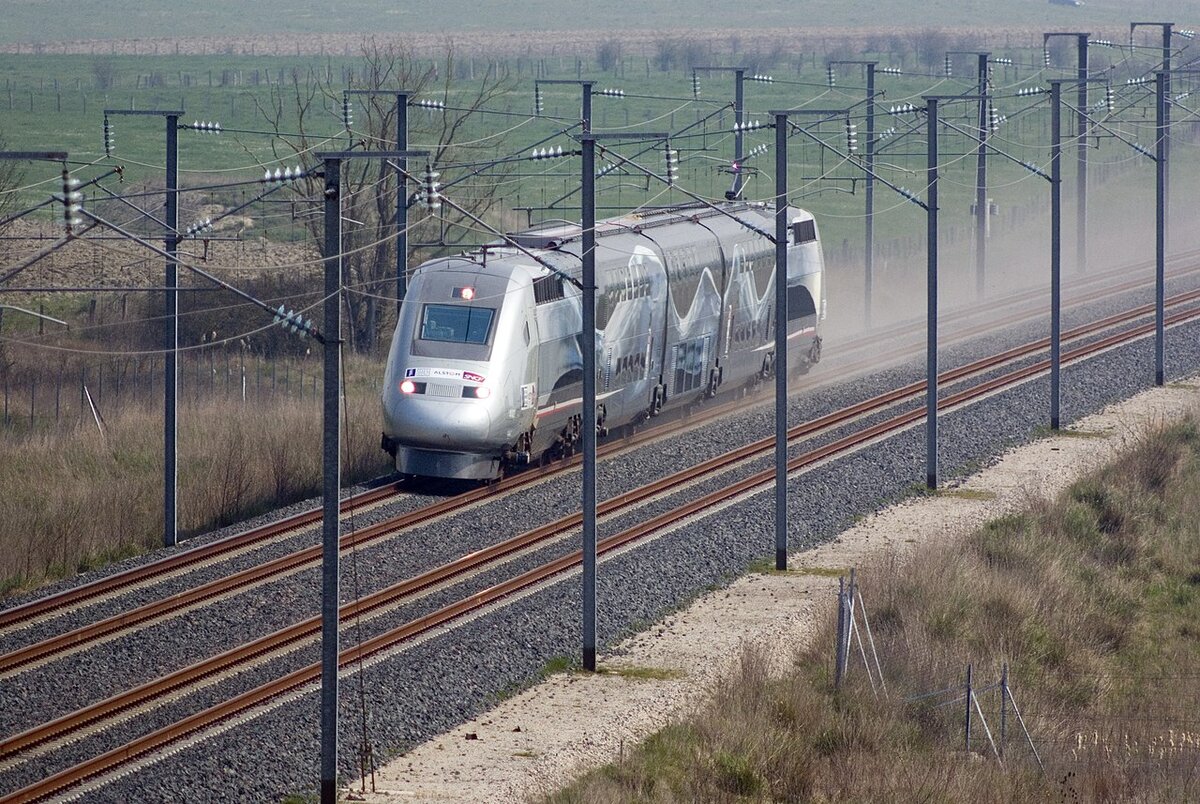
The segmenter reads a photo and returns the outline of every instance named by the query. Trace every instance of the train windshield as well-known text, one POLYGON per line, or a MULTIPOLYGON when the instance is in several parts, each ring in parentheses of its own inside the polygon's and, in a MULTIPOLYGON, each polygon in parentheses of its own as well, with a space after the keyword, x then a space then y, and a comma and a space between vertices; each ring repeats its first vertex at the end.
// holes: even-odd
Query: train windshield
POLYGON ((491 308, 429 304, 424 306, 419 337, 424 340, 473 344, 486 344, 495 310, 491 308))

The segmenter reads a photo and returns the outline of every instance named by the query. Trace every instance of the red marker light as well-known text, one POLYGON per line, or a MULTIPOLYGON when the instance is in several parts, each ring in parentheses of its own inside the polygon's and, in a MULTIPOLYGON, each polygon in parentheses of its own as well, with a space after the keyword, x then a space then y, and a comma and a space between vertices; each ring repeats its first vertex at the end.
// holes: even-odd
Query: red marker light
POLYGON ((411 394, 415 392, 416 387, 413 381, 409 379, 406 379, 401 382, 399 387, 401 392, 405 394, 411 394))

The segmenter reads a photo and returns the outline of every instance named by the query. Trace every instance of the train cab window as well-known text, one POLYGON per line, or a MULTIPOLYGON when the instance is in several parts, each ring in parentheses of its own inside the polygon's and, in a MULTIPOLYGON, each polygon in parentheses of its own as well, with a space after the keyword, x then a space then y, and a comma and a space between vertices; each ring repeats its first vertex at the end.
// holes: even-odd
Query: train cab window
POLYGON ((424 306, 419 337, 425 340, 473 344, 486 344, 495 310, 490 308, 454 305, 438 305, 430 304, 424 306))

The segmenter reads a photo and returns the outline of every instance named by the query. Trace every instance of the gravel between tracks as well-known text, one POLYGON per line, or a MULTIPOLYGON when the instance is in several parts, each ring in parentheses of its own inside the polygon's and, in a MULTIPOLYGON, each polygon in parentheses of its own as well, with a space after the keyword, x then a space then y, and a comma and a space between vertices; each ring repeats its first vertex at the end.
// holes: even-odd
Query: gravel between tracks
MULTIPOLYGON (((578 641, 578 584, 566 583, 544 589, 365 670, 370 735, 377 758, 387 756, 479 714, 496 698, 528 684, 552 657, 574 654, 578 641)), ((313 784, 317 752, 316 698, 310 694, 206 741, 182 750, 89 796, 98 800, 239 800, 268 798, 313 784)), ((599 586, 601 639, 608 645, 682 605, 704 589, 724 583, 770 549, 770 492, 603 563, 599 586)), ((923 477, 923 434, 917 428, 790 481, 793 548, 812 546, 833 537, 854 518, 899 498, 923 477)), ((464 515, 469 522, 439 528, 419 539, 402 538, 360 551, 360 585, 364 592, 434 561, 434 556, 457 555, 477 544, 475 537, 509 533, 567 507, 574 499, 577 480, 572 476, 542 484, 499 507, 479 507, 464 515)), ((1037 380, 941 419, 943 477, 958 476, 990 461, 1007 445, 1027 439, 1046 421, 1049 381, 1037 380)), ((605 497, 770 431, 770 407, 635 451, 600 470, 601 492, 605 497)), ((1063 420, 1071 420, 1148 386, 1153 353, 1149 340, 1114 350, 1084 366, 1064 369, 1063 420)), ((791 406, 794 423, 923 375, 922 365, 911 365, 805 393, 791 406)), ((198 612, 183 638, 177 623, 157 635, 162 664, 182 664, 176 651, 207 640, 206 634, 247 629, 245 614, 198 612)), ((305 573, 263 595, 254 615, 315 610, 314 573, 305 573)), ((1176 376, 1200 370, 1200 324, 1168 331, 1169 374, 1176 376)), ((357 680, 343 682, 343 769, 351 772, 358 740, 357 680)), ((0 694, 0 711, 28 710, 33 701, 47 701, 48 686, 6 683, 0 694)), ((1029 338, 1028 330, 942 355, 944 368, 1029 338)), ((104 664, 86 671, 88 700, 102 695, 110 660, 91 658, 104 664)), ((344 597, 353 595, 349 576, 343 578, 344 597)), ((141 656, 125 645, 124 661, 141 656)), ((59 679, 56 697, 70 692, 59 679)))

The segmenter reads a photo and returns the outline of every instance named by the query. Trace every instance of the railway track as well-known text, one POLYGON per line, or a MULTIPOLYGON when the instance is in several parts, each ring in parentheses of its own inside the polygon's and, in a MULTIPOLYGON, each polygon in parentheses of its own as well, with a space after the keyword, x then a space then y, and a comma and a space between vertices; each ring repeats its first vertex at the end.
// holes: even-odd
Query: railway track
MULTIPOLYGON (((0 678, 60 657, 69 652, 87 648, 115 635, 180 614, 257 584, 318 565, 321 557, 321 544, 314 544, 303 549, 197 586, 182 592, 0 655, 0 678)), ((501 491, 521 488, 567 466, 511 477, 495 487, 482 487, 345 534, 341 538, 341 551, 348 551, 394 535, 407 529, 430 523, 501 491)), ((940 374, 939 383, 951 383, 1048 348, 1048 339, 1041 339, 940 374)), ((1153 305, 1144 305, 1077 327, 1064 333, 1064 341, 1077 340, 1153 313, 1153 305)), ((866 415, 884 406, 924 392, 924 382, 916 382, 864 403, 854 415, 866 415)), ((1200 289, 1177 295, 1170 300, 1172 307, 1200 300, 1200 289)), ((842 420, 818 421, 821 429, 838 425, 842 420)), ((608 446, 610 450, 628 448, 631 444, 623 442, 608 446)), ((385 496, 389 491, 372 494, 372 500, 385 496)), ((801 432, 789 438, 811 435, 815 431, 801 432)), ((757 450, 764 449, 761 441, 749 446, 757 450)), ((274 527, 282 530, 290 520, 284 520, 274 527)))
MULTIPOLYGON (((319 524, 322 518, 320 508, 313 508, 271 523, 59 592, 0 611, 0 633, 11 632, 59 614, 96 604, 117 595, 123 595, 203 567, 240 556, 260 546, 319 524)), ((319 548, 315 547, 286 556, 188 592, 174 602, 162 601, 153 611, 141 609, 109 617, 88 627, 78 638, 63 634, 59 646, 71 640, 84 645, 261 582, 311 565, 319 556, 319 548)), ((520 488, 578 464, 578 459, 509 478, 494 486, 469 491, 430 506, 428 516, 415 510, 410 521, 396 524, 397 529, 421 523, 453 509, 520 488)), ((856 371, 878 363, 877 344, 921 335, 923 323, 912 321, 877 330, 858 343, 850 342, 842 351, 846 357, 859 351, 868 357, 841 361, 842 370, 856 371)), ((1146 279, 1128 279, 1140 268, 1153 267, 1150 261, 1120 267, 1088 278, 1095 287, 1071 299, 1071 305, 1085 304, 1108 295, 1130 292, 1146 285, 1146 279)), ((673 434, 681 427, 691 427, 725 414, 732 405, 719 405, 686 417, 686 421, 604 444, 600 455, 607 455, 673 434)), ((402 480, 345 498, 339 507, 343 514, 386 504, 408 489, 402 480)), ((966 307, 948 312, 942 319, 944 327, 962 326, 954 335, 955 340, 974 337, 998 325, 992 317, 981 321, 977 311, 966 307)), ((0 675, 54 653, 31 645, 27 651, 15 651, 0 659, 0 675)), ((1044 296, 1045 290, 1034 288, 1017 291, 990 303, 992 310, 1021 307, 1044 296)), ((1171 280, 1200 273, 1199 250, 1174 256, 1171 280)), ((1013 325, 1046 313, 1039 309, 1015 312, 1000 320, 999 325, 1013 325)), ((343 537, 343 551, 366 543, 379 536, 369 536, 356 541, 343 537)))
MULTIPOLYGON (((35 746, 66 738, 73 730, 94 723, 217 672, 319 634, 319 622, 313 617, 257 642, 226 653, 0 743, 0 758, 12 757, 35 746)), ((219 706, 195 714, 175 724, 6 797, 2 801, 35 801, 133 760, 309 684, 319 678, 319 666, 314 664, 297 670, 219 706)), ((579 525, 579 515, 575 513, 342 606, 342 619, 358 618, 452 579, 495 565, 505 558, 563 536, 579 525)), ((576 551, 372 638, 342 653, 343 666, 386 650, 574 569, 581 559, 576 551)), ((755 494, 773 481, 773 471, 767 468, 600 541, 600 553, 609 554, 688 519, 755 494)), ((600 511, 607 516, 768 452, 775 441, 772 436, 604 502, 600 511)), ((790 458, 789 471, 796 471, 857 449, 863 444, 910 427, 924 418, 922 405, 790 458)), ((859 420, 924 391, 924 383, 914 383, 788 430, 789 440, 798 440, 859 420)), ((1047 370, 1048 360, 1039 360, 941 397, 939 410, 948 410, 1004 388, 1024 382, 1047 370)), ((939 375, 939 385, 960 382, 1046 349, 1044 338, 939 375)), ((1077 361, 1153 331, 1152 322, 1101 337, 1063 354, 1064 363, 1077 361)), ((1071 330, 1065 337, 1076 340, 1145 316, 1153 308, 1145 306, 1071 330)), ((1200 317, 1198 309, 1174 311, 1167 321, 1171 326, 1200 317)), ((1171 299, 1174 307, 1200 299, 1198 290, 1171 299)))

